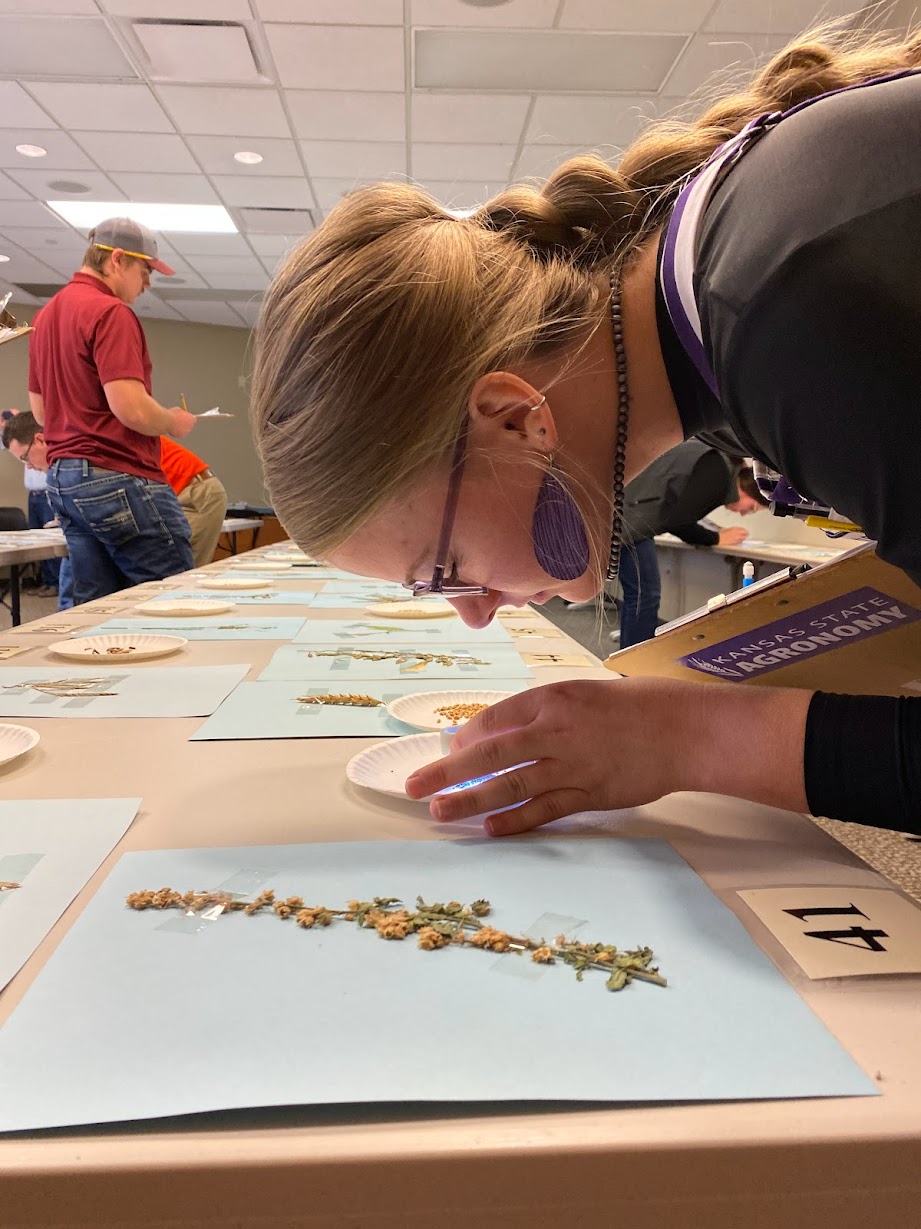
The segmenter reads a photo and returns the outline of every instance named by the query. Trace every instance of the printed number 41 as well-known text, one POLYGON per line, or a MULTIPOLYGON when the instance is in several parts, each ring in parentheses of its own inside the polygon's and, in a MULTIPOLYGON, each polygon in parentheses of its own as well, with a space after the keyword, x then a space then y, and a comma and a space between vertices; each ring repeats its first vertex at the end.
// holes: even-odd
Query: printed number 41
MULTIPOLYGON (((886 931, 879 929, 871 929, 855 924, 846 929, 805 931, 804 936, 841 944, 874 952, 884 952, 888 949, 878 941, 889 937, 886 931)), ((854 916, 870 920, 859 908, 852 904, 847 907, 830 907, 795 909, 786 909, 782 911, 802 921, 819 916, 854 916)))

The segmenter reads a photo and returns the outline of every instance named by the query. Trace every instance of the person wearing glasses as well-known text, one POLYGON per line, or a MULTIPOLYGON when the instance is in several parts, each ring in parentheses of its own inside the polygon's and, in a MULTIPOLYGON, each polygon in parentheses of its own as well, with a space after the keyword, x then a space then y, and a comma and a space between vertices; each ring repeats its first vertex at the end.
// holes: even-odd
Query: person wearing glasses
POLYGON ((130 219, 116 218, 100 223, 91 233, 82 268, 36 315, 30 343, 29 393, 32 412, 43 430, 49 464, 47 489, 51 504, 64 532, 73 569, 75 602, 82 603, 144 581, 159 579, 193 567, 188 524, 160 466, 160 435, 182 438, 192 430, 196 418, 180 407, 164 408, 151 396, 151 364, 141 323, 130 307, 149 286, 152 270, 170 276, 174 271, 159 259, 154 233, 130 219))
MULTIPOLYGON (((741 92, 717 98, 695 122, 651 125, 613 167, 591 155, 567 161, 541 187, 513 186, 472 213, 453 213, 411 183, 378 184, 349 193, 283 263, 266 294, 257 331, 250 413, 272 503, 291 537, 306 551, 351 571, 446 595, 470 627, 487 625, 501 604, 592 598, 619 571, 625 485, 682 438, 701 437, 783 476, 787 488, 860 524, 884 558, 921 585, 921 507, 916 492, 921 442, 921 30, 904 41, 854 32, 805 36, 776 55, 741 92)), ((444 822, 484 813, 493 836, 521 832, 577 811, 636 806, 681 789, 713 792, 824 816, 921 831, 921 697, 832 695, 800 689, 642 678, 571 681, 533 688, 479 713, 455 737, 450 755, 410 776, 406 793, 418 799, 480 777, 483 783, 432 799, 431 813, 444 822)))
MULTIPOLYGON (((17 458, 24 461, 24 484, 27 494, 27 519, 29 529, 43 528, 54 519, 47 496, 45 466, 39 468, 28 464, 28 455, 21 457, 14 453, 17 458)), ((39 568, 40 584, 33 595, 40 598, 58 596, 61 559, 48 559, 41 561, 39 568)), ((17 408, 0 411, 0 422, 4 426, 21 414, 17 408)), ((26 411, 26 415, 34 423, 31 413, 26 411)), ((2 447, 7 448, 7 444, 3 443, 2 447)))

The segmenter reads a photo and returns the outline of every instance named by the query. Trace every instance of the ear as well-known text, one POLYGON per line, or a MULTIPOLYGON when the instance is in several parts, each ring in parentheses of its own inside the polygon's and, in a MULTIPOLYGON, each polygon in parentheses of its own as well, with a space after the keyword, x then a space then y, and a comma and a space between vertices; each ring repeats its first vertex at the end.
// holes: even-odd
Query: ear
POLYGON ((553 414, 545 396, 527 381, 511 373, 497 371, 488 373, 475 382, 468 402, 469 426, 472 444, 486 448, 507 446, 510 441, 524 443, 543 452, 550 452, 557 447, 558 436, 553 414))

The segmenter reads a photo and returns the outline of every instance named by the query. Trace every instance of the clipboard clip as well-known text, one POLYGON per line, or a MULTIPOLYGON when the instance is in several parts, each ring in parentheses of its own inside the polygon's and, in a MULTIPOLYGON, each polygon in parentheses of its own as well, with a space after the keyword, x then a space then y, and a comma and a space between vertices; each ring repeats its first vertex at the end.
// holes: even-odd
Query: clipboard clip
POLYGON ((746 600, 751 597, 766 590, 788 583, 813 570, 810 564, 804 563, 785 568, 746 587, 735 591, 727 595, 721 594, 710 599, 707 604, 658 627, 655 632, 656 637, 688 624, 713 612, 746 600))

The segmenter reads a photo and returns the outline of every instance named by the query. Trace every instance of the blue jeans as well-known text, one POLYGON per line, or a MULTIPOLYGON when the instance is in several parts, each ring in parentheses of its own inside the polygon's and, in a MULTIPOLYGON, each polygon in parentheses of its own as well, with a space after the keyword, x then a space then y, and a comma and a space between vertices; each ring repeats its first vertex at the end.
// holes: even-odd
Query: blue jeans
POLYGON ((621 552, 619 577, 623 593, 623 602, 620 621, 620 649, 653 638, 658 621, 658 610, 661 594, 661 587, 655 542, 648 539, 638 541, 629 546, 625 546, 621 552))
MULTIPOLYGON (((46 491, 28 491, 28 525, 30 529, 41 529, 54 517, 46 491)), ((56 588, 59 582, 60 559, 48 559, 42 561, 40 565, 40 576, 42 584, 49 587, 56 588)))
POLYGON ((70 609, 74 606, 74 594, 73 571, 69 557, 65 557, 60 560, 60 567, 58 589, 58 607, 59 611, 70 609))
POLYGON ((75 604, 80 604, 131 586, 189 570, 193 565, 189 527, 173 490, 164 484, 97 467, 81 459, 59 459, 52 464, 48 474, 48 496, 66 538, 73 574, 75 604))

